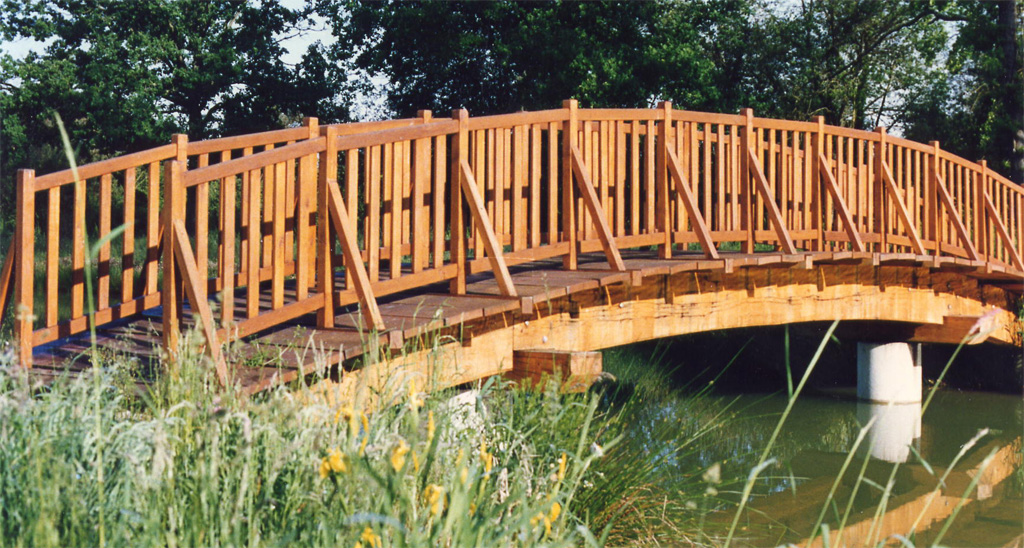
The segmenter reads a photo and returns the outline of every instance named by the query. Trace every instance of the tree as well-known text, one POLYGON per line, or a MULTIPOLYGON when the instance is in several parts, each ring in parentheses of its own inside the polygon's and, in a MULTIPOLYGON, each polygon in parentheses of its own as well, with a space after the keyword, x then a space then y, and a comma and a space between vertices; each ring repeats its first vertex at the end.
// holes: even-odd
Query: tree
MULTIPOLYGON (((347 118, 346 102, 339 98, 339 73, 323 60, 323 49, 315 44, 295 67, 284 62, 281 39, 310 25, 311 9, 287 9, 277 1, 213 0, 51 0, 41 1, 7 0, 0 11, 0 38, 28 37, 49 42, 44 52, 18 60, 0 54, 0 106, 3 110, 0 149, 0 193, 11 197, 13 168, 29 166, 43 172, 65 167, 52 114, 61 113, 82 162, 167 143, 172 132, 185 132, 193 139, 278 128, 309 114, 337 120, 347 118)), ((9 205, 0 212, 0 218, 10 219, 9 205)))
POLYGON ((908 136, 917 139, 939 139, 948 150, 971 159, 987 158, 991 167, 1007 175, 1018 184, 1024 184, 1024 2, 1011 0, 1000 2, 956 2, 938 15, 947 22, 958 26, 957 36, 951 47, 945 67, 946 78, 933 81, 912 102, 914 107, 907 117, 908 136))
POLYGON ((318 6, 339 39, 331 53, 334 62, 386 78, 389 105, 395 114, 403 115, 425 107, 442 112, 452 108, 466 107, 475 115, 557 107, 566 98, 575 97, 586 103, 605 106, 644 106, 657 96, 658 66, 650 57, 657 45, 652 26, 660 5, 643 2, 423 2, 397 2, 370 3, 323 0, 318 6))

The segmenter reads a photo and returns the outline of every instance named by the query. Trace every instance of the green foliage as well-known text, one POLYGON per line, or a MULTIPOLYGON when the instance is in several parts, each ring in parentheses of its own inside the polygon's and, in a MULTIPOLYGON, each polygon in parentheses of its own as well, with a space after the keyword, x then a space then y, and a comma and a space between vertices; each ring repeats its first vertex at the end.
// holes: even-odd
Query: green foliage
MULTIPOLYGON (((11 196, 15 168, 31 167, 41 174, 66 168, 52 114, 61 114, 82 163, 167 143, 173 132, 187 133, 193 141, 213 136, 266 130, 286 126, 305 116, 317 115, 336 120, 347 117, 346 101, 338 101, 340 74, 325 63, 321 46, 313 44, 299 63, 291 66, 282 60, 284 35, 303 31, 312 25, 309 9, 289 9, 275 1, 256 3, 240 0, 144 0, 129 2, 114 0, 66 0, 23 2, 7 0, 0 11, 0 39, 31 38, 47 44, 44 52, 18 60, 0 53, 0 195, 11 196)), ((3 201, 0 218, 11 218, 10 200, 3 201)))
POLYGON ((120 361, 77 378, 58 381, 51 389, 36 394, 15 369, 0 368, 0 545, 63 546, 108 545, 121 546, 287 546, 441 546, 565 546, 598 543, 570 510, 572 498, 600 454, 589 448, 600 439, 601 429, 587 427, 595 420, 596 398, 561 399, 555 392, 530 400, 525 393, 486 389, 453 405, 449 392, 426 397, 417 394, 371 414, 356 407, 329 407, 309 392, 280 390, 253 401, 216 391, 203 358, 191 351, 141 402, 117 389, 120 361))

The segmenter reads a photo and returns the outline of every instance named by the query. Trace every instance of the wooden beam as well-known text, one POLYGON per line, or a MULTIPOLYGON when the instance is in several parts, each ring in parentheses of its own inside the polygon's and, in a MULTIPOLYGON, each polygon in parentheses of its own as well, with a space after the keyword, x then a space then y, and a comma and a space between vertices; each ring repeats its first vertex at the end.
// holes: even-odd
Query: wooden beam
POLYGON ((14 285, 13 281, 14 275, 14 264, 16 260, 16 240, 12 239, 8 248, 0 275, 0 324, 2 324, 3 318, 14 291, 14 285))
POLYGON ((576 146, 572 144, 571 151, 572 168, 575 175, 575 181, 580 190, 586 206, 597 229, 599 238, 608 261, 613 270, 625 271, 625 266, 616 245, 603 209, 589 177, 587 167, 583 162, 581 153, 576 146))
POLYGON ((174 254, 182 276, 185 290, 193 311, 198 315, 200 327, 206 340, 206 351, 213 362, 221 385, 226 387, 229 381, 226 363, 216 334, 217 330, 209 303, 200 290, 200 284, 206 284, 206 278, 200 276, 183 219, 176 219, 173 223, 173 229, 175 236, 174 254))
MULTIPOLYGON (((956 208, 948 191, 945 187, 944 179, 941 174, 936 174, 936 189, 940 200, 950 214, 955 229, 970 259, 977 260, 980 258, 977 250, 967 232, 966 228, 960 215, 956 208)), ((887 175, 891 178, 891 174, 887 175)))
POLYGON ((680 168, 677 156, 671 149, 666 149, 669 174, 675 183, 677 192, 682 198, 699 241, 704 251, 705 256, 710 259, 719 259, 718 253, 705 220, 699 209, 688 181, 680 168))
POLYGON ((179 217, 178 211, 184 201, 184 193, 180 183, 181 173, 183 168, 181 160, 168 161, 165 168, 165 181, 164 202, 161 214, 161 224, 163 228, 162 264, 163 276, 161 292, 162 318, 162 344, 167 355, 173 357, 177 353, 179 341, 180 317, 179 313, 180 299, 180 288, 174 254, 176 236, 173 227, 175 219, 179 217))
MULTIPOLYGON (((317 186, 316 247, 316 292, 324 296, 323 305, 317 312, 317 328, 324 329, 334 327, 334 271, 332 261, 333 252, 331 242, 328 204, 331 187, 336 185, 337 167, 337 150, 334 146, 337 135, 337 126, 321 127, 321 133, 326 143, 325 150, 320 153, 319 160, 317 186)), ((377 181, 372 181, 367 177, 367 186, 375 185, 377 181)))
MULTIPOLYGON (((561 206, 562 226, 562 240, 568 243, 568 252, 563 259, 563 268, 567 270, 575 270, 578 265, 578 241, 576 223, 576 205, 572 186, 570 182, 572 175, 571 158, 571 147, 577 143, 578 118, 578 102, 574 99, 563 100, 563 108, 566 114, 562 129, 562 166, 561 181, 552 180, 548 183, 556 185, 560 182, 562 186, 561 206)), ((554 132, 550 138, 554 139, 554 132)))
POLYGON ((1024 270, 1024 263, 1020 254, 1014 246, 1011 238, 1005 226, 1002 222, 996 209, 990 198, 989 194, 986 192, 982 195, 984 202, 984 206, 988 217, 995 229, 1008 253, 1014 266, 1020 270, 1024 270))
POLYGON ((460 180, 463 191, 468 202, 472 218, 479 231, 484 237, 485 248, 502 295, 515 297, 517 294, 503 256, 503 250, 496 237, 479 192, 475 178, 467 160, 463 158, 460 162, 461 174, 460 180))
POLYGON ((837 212, 838 212, 851 243, 856 251, 861 252, 865 251, 865 246, 853 221, 852 216, 841 194, 836 181, 828 166, 829 164, 823 153, 820 153, 818 159, 819 170, 825 185, 836 205, 837 212))
POLYGON ((921 255, 926 255, 925 249, 918 233, 911 220, 907 209, 896 185, 890 169, 887 162, 881 160, 880 164, 883 183, 890 197, 893 201, 899 216, 904 226, 911 241, 912 246, 916 254, 921 255))
MULTIPOLYGON (((747 148, 748 169, 754 180, 754 185, 760 194, 780 242, 785 253, 792 254, 798 253, 782 217, 781 213, 769 188, 767 179, 760 167, 756 154, 752 148, 747 148)), ((749 252, 753 252, 752 248, 749 252)))
POLYGON ((334 181, 328 187, 329 213, 342 245, 346 268, 350 268, 354 271, 352 279, 364 316, 368 319, 370 328, 377 331, 383 331, 385 327, 373 291, 356 239, 356 232, 349 217, 338 184, 334 181))
MULTIPOLYGON (((17 212, 14 242, 19 250, 17 269, 15 273, 16 309, 15 313, 14 334, 18 343, 19 364, 29 369, 32 365, 33 341, 35 256, 34 252, 35 234, 35 178, 33 170, 22 169, 17 172, 17 212)), ((75 184, 84 186, 84 181, 75 184)))

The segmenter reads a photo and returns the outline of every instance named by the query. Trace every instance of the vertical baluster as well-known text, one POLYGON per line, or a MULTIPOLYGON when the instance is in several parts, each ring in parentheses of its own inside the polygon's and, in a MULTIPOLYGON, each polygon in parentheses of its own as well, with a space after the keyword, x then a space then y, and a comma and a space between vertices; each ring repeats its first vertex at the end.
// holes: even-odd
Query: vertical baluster
POLYGON ((397 142, 392 145, 391 202, 391 220, 390 241, 386 237, 385 242, 390 246, 389 267, 390 279, 398 279, 401 275, 403 234, 402 223, 404 213, 403 200, 403 193, 406 182, 405 174, 406 170, 405 142, 397 142))
MULTIPOLYGON (((32 365, 34 317, 35 235, 35 174, 33 170, 22 169, 17 172, 17 221, 15 229, 17 256, 15 275, 15 314, 14 331, 18 344, 18 356, 20 365, 29 369, 32 365)), ((76 186, 84 186, 84 183, 76 183, 76 186)))
POLYGON ((124 231, 122 235, 122 259, 121 264, 122 268, 121 283, 121 302, 125 303, 131 301, 135 292, 134 286, 135 266, 134 252, 136 227, 135 222, 136 196, 136 167, 130 167, 124 171, 124 192, 123 215, 124 231))
POLYGON ((508 153, 512 156, 511 167, 511 231, 512 235, 511 242, 513 250, 520 250, 526 247, 528 223, 529 219, 523 198, 523 194, 527 179, 529 157, 527 153, 525 143, 526 132, 524 126, 515 126, 512 131, 511 149, 508 153))
POLYGON ((644 143, 644 197, 645 207, 644 224, 646 234, 656 234, 656 191, 657 187, 656 174, 656 120, 648 120, 646 124, 644 143))
MULTIPOLYGON (((195 226, 195 236, 196 244, 195 253, 196 265, 199 270, 200 280, 197 289, 198 298, 206 300, 207 292, 207 285, 206 281, 209 276, 209 183, 205 181, 197 185, 195 189, 195 204, 194 209, 196 213, 195 226)), ((200 154, 198 158, 197 168, 207 167, 209 161, 209 154, 200 154)))
MULTIPOLYGON (((246 223, 247 243, 245 263, 246 281, 246 317, 255 318, 259 313, 259 304, 261 259, 261 187, 266 189, 261 180, 261 173, 265 174, 266 170, 256 169, 249 172, 248 196, 245 200, 248 214, 246 223)), ((264 203, 263 207, 268 207, 269 204, 264 203)))
POLYGON ((547 155, 547 213, 546 217, 548 234, 547 244, 553 245, 561 241, 559 227, 559 209, 560 185, 558 161, 559 157, 559 122, 550 122, 548 126, 547 155))
MULTIPOLYGON (((317 287, 316 291, 323 296, 323 304, 317 314, 317 326, 321 329, 335 327, 335 298, 333 268, 333 240, 330 225, 329 205, 330 185, 336 183, 338 154, 337 145, 337 126, 329 125, 321 129, 325 142, 325 150, 320 153, 317 186, 317 253, 317 287)), ((367 176, 368 188, 376 185, 377 181, 367 176)), ((368 239, 367 248, 372 248, 368 239)), ((366 155, 369 161, 369 148, 366 155)), ((350 285, 345 289, 351 289, 350 285)))
MULTIPOLYGON (((241 235, 239 260, 240 274, 246 275, 252 265, 248 262, 250 242, 249 239, 250 234, 249 227, 250 212, 251 206, 249 199, 251 193, 250 186, 253 184, 259 184, 258 171, 254 170, 250 171, 246 171, 242 173, 241 198, 241 210, 239 231, 241 235)), ((253 149, 249 146, 242 149, 242 158, 247 157, 253 153, 253 149)))
MULTIPOLYGON (((359 162, 359 157, 360 153, 359 149, 350 149, 345 152, 345 156, 346 166, 345 171, 346 176, 345 197, 349 217, 352 221, 354 227, 359 227, 358 216, 358 201, 359 175, 360 171, 359 162)), ((348 264, 347 260, 343 256, 344 272, 344 286, 346 290, 353 288, 354 279, 353 278, 354 274, 352 268, 355 265, 348 264)), ((366 227, 364 222, 364 236, 366 227)), ((367 159, 369 153, 367 150, 367 159)), ((363 246, 367 245, 365 241, 363 246)))
MULTIPOLYGON (((275 310, 284 306, 284 286, 285 242, 286 194, 285 190, 287 177, 287 166, 285 162, 279 162, 268 168, 273 170, 275 183, 273 187, 274 192, 272 200, 271 226, 272 234, 272 246, 271 255, 272 259, 271 272, 271 309, 275 310)), ((266 209, 270 209, 270 203, 266 209)))
POLYGON ((60 186, 51 188, 48 192, 47 239, 46 266, 46 295, 45 326, 53 326, 58 322, 59 304, 59 289, 58 285, 59 275, 60 202, 60 186))
POLYGON ((451 226, 450 247, 450 255, 452 263, 456 265, 456 274, 450 283, 450 292, 457 295, 466 293, 466 246, 461 187, 462 173, 461 162, 467 161, 469 152, 468 113, 465 109, 453 110, 452 116, 458 123, 458 133, 454 135, 451 150, 451 183, 450 222, 451 226))
POLYGON ((530 158, 529 177, 529 216, 530 220, 529 231, 529 247, 535 248, 541 245, 541 204, 542 150, 541 146, 542 140, 541 126, 534 124, 529 127, 529 154, 530 158))
MULTIPOLYGON (((220 222, 221 226, 220 249, 220 281, 219 288, 221 292, 221 324, 226 327, 231 326, 234 322, 235 255, 236 235, 236 176, 232 175, 225 177, 221 180, 220 196, 220 222)), ((225 162, 230 160, 231 155, 230 151, 222 151, 220 161, 225 162)))
POLYGON ((379 262, 382 197, 381 164, 382 146, 367 147, 366 188, 366 209, 368 213, 366 232, 366 245, 368 260, 368 276, 371 283, 379 280, 380 260, 379 262))
MULTIPOLYGON (((160 175, 158 162, 149 163, 147 177, 147 214, 146 229, 147 251, 145 270, 145 277, 144 292, 148 295, 156 294, 158 290, 159 249, 160 209, 160 175)), ((74 311, 71 317, 75 317, 74 311)))
POLYGON ((578 138, 577 128, 578 124, 577 114, 578 102, 574 99, 570 99, 563 102, 563 108, 567 110, 567 118, 564 124, 562 134, 562 171, 560 181, 562 188, 562 230, 563 238, 568 244, 567 254, 563 259, 563 268, 570 270, 576 270, 578 261, 576 218, 575 210, 576 206, 572 181, 572 147, 576 145, 578 138))
MULTIPOLYGON (((275 209, 274 198, 276 194, 275 186, 279 184, 283 184, 283 181, 279 182, 276 178, 277 172, 274 165, 269 166, 264 166, 262 170, 263 177, 262 206, 262 227, 260 227, 260 234, 262 234, 262 259, 261 263, 263 268, 269 268, 273 259, 273 234, 272 230, 263 230, 264 227, 271 227, 273 223, 273 217, 275 209)), ((275 148, 274 144, 268 144, 265 148, 266 152, 275 148)))
MULTIPOLYGON (((427 266, 428 252, 429 254, 428 240, 430 232, 429 225, 429 209, 424 203, 424 199, 430 184, 430 165, 431 153, 430 148, 431 140, 428 138, 416 140, 413 144, 413 159, 414 169, 413 174, 410 205, 411 213, 411 234, 412 238, 411 261, 412 272, 417 273, 427 266)), ((422 110, 417 113, 425 124, 430 123, 432 111, 422 110)))
MULTIPOLYGON (((104 241, 100 246, 97 258, 97 291, 96 310, 103 310, 109 307, 110 279, 110 239, 104 241)), ((100 176, 99 213, 99 227, 98 238, 102 239, 111 232, 112 186, 112 175, 108 173, 100 176)))
POLYGON ((629 123, 630 132, 629 135, 629 165, 630 173, 628 181, 630 193, 630 214, 629 223, 631 235, 639 235, 641 232, 640 219, 640 191, 641 187, 640 166, 640 156, 639 151, 641 124, 639 121, 633 121, 629 123))
POLYGON ((672 234, 670 216, 670 201, 667 160, 667 152, 672 145, 671 138, 674 134, 671 130, 673 114, 671 101, 663 101, 657 106, 662 112, 662 120, 659 127, 656 157, 656 177, 655 181, 657 196, 657 229, 663 232, 662 237, 662 242, 659 246, 659 257, 663 259, 671 258, 673 250, 672 234))
POLYGON ((445 189, 449 186, 445 174, 447 163, 447 136, 443 135, 434 138, 434 149, 433 164, 434 168, 432 197, 433 205, 433 260, 432 264, 434 268, 442 268, 444 261, 444 251, 446 247, 445 236, 445 189))

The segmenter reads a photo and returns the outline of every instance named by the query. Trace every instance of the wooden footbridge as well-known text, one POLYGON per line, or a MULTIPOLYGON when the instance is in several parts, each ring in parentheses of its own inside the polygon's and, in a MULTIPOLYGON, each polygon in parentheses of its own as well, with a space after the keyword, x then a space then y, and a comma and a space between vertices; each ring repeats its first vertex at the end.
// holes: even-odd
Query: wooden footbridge
POLYGON ((471 118, 463 109, 444 119, 425 111, 412 119, 320 126, 314 118, 292 129, 194 142, 179 134, 167 145, 47 175, 21 169, 17 182, 17 228, 0 277, 0 306, 13 320, 19 363, 40 377, 85 367, 91 320, 100 350, 142 358, 155 370, 178 355, 185 328, 201 334, 200 343, 221 381, 257 391, 321 370, 347 386, 384 384, 405 370, 448 386, 496 374, 529 371, 546 352, 586 351, 668 336, 729 328, 839 319, 899 323, 886 332, 899 339, 958 343, 979 317, 988 319, 990 340, 1020 344, 1016 312, 1024 282, 1024 190, 986 167, 927 145, 873 132, 802 122, 675 110, 668 102, 655 109, 581 109, 570 99, 560 109, 471 118))

